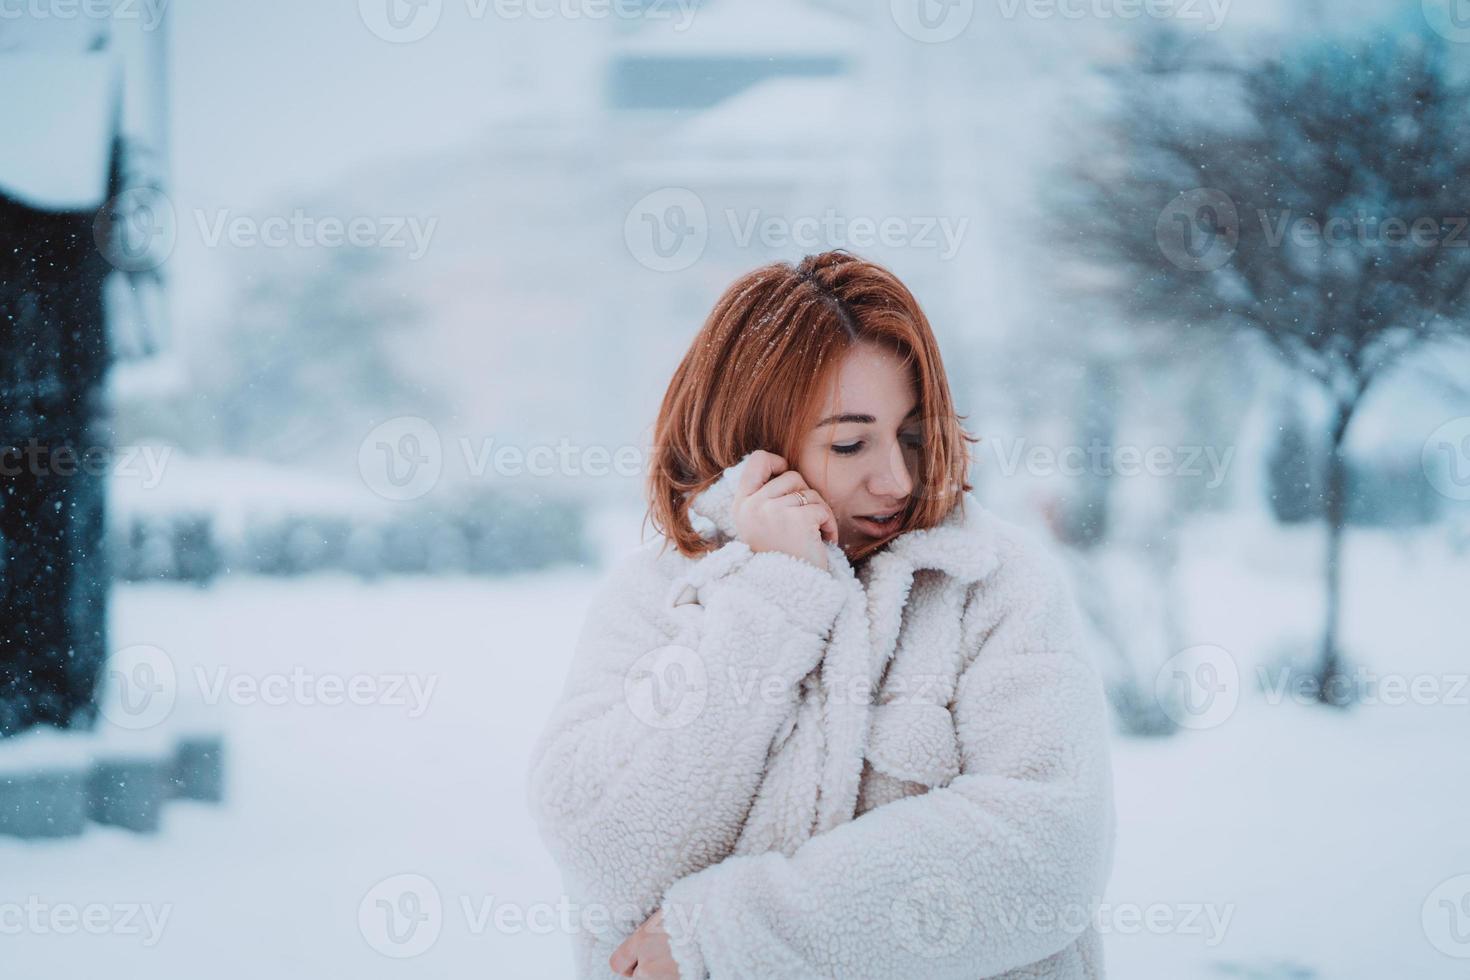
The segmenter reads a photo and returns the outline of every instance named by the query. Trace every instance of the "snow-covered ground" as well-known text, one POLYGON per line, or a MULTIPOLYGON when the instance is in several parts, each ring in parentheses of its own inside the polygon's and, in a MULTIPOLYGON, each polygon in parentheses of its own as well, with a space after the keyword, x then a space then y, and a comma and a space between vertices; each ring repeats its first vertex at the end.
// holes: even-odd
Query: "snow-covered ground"
MULTIPOLYGON (((559 878, 526 813, 521 792, 527 752, 557 692, 596 570, 569 569, 504 580, 227 579, 212 587, 130 586, 115 595, 114 645, 151 644, 166 651, 178 673, 180 699, 220 696, 228 727, 228 799, 220 806, 175 801, 155 837, 91 826, 82 838, 36 844, 0 838, 0 958, 7 976, 235 977, 563 977, 571 972, 559 878), (417 930, 387 933, 390 910, 417 930)), ((1447 679, 1470 670, 1464 616, 1470 569, 1435 537, 1358 533, 1350 542, 1346 633, 1354 653, 1376 670, 1439 679, 1439 703, 1370 705, 1346 714, 1286 702, 1271 706, 1246 682, 1237 710, 1212 727, 1161 740, 1115 739, 1119 840, 1112 885, 1102 908, 1111 976, 1128 979, 1466 977, 1469 952, 1470 898, 1440 883, 1470 870, 1470 690, 1452 696, 1447 679)), ((1318 609, 1310 532, 1276 537, 1236 525, 1195 528, 1185 571, 1191 636, 1229 651, 1246 674, 1293 637, 1310 637, 1318 609)))

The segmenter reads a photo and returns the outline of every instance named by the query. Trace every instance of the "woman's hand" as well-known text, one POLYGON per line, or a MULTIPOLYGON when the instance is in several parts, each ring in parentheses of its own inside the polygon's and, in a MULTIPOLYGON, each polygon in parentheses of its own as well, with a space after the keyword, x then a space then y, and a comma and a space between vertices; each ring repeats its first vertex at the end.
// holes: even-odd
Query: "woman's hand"
POLYGON ((838 532, 835 515, 823 499, 809 487, 799 472, 789 468, 785 458, 763 450, 752 452, 741 474, 740 484, 735 493, 733 512, 738 537, 755 552, 780 551, 805 560, 825 570, 829 568, 824 540, 837 542, 838 532))
POLYGON ((621 976, 657 980, 679 980, 680 974, 670 950, 667 933, 662 927, 662 910, 658 909, 614 951, 609 961, 612 970, 621 976))

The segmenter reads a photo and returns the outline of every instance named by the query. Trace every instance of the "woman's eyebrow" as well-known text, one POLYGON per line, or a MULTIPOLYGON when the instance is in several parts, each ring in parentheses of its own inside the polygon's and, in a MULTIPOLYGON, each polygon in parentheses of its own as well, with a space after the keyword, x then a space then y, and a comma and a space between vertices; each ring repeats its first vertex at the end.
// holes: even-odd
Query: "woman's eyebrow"
MULTIPOLYGON (((853 423, 862 424, 872 424, 877 421, 876 417, 870 414, 854 413, 846 413, 827 417, 815 424, 814 428, 820 428, 829 424, 853 423)), ((904 417, 905 422, 918 416, 920 410, 917 405, 904 417)))
POLYGON ((871 424, 877 421, 873 415, 864 414, 846 413, 827 417, 818 422, 815 427, 820 428, 825 425, 837 423, 850 423, 871 424))

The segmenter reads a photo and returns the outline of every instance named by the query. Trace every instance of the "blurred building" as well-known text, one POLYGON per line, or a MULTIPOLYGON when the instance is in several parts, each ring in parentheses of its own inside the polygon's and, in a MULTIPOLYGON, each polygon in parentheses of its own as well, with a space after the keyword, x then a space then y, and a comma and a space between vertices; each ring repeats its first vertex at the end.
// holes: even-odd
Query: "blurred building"
MULTIPOLYGON (((1015 337, 1033 333, 1045 302, 1015 286, 1034 264, 1023 249, 1037 160, 1051 151, 1054 134, 1037 125, 1067 93, 1076 50, 1095 42, 1090 35, 1056 43, 1054 24, 1020 21, 996 30, 999 12, 977 10, 963 42, 930 45, 903 33, 884 6, 829 0, 709 0, 680 15, 629 17, 534 34, 504 61, 498 119, 458 150, 368 163, 333 187, 327 209, 443 216, 431 251, 401 282, 423 306, 427 347, 453 352, 432 374, 463 412, 443 434, 524 446, 571 441, 616 449, 646 441, 668 378, 722 289, 757 265, 841 246, 890 266, 918 295, 939 337, 959 402, 995 417, 1007 409, 1005 380, 1019 371, 1015 337), (885 223, 898 228, 896 241, 873 233, 885 223), (542 371, 507 370, 507 365, 551 365, 542 371)), ((575 495, 639 494, 639 480, 568 480, 562 490, 575 495)))

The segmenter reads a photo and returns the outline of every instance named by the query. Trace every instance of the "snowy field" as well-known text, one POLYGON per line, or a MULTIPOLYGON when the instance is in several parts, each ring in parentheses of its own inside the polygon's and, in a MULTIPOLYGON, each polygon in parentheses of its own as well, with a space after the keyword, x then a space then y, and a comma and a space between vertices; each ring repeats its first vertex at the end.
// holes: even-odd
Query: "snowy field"
MULTIPOLYGON (((153 644, 167 651, 178 670, 181 696, 236 685, 219 699, 228 724, 228 798, 222 806, 176 801, 165 810, 163 832, 153 838, 91 825, 82 838, 41 844, 0 839, 6 909, 0 945, 5 977, 543 977, 570 976, 569 939, 559 925, 559 879, 525 812, 521 789, 529 745, 554 700, 596 572, 572 569, 505 580, 226 580, 211 588, 133 585, 116 593, 114 645, 153 644), (385 907, 419 918, 415 933, 386 934, 385 907), (357 703, 334 703, 326 677, 359 684, 357 703)), ((1368 705, 1345 715, 1286 702, 1271 706, 1247 682, 1237 709, 1217 726, 1160 740, 1115 739, 1119 840, 1112 885, 1103 907, 1110 975, 1124 980, 1465 978, 1470 971, 1470 929, 1470 898, 1435 887, 1470 867, 1470 709, 1445 686, 1437 703, 1368 705)), ((1349 541, 1346 628, 1350 650, 1375 670, 1442 680, 1467 671, 1465 615, 1470 569, 1436 537, 1355 533, 1349 541)), ((1319 612, 1311 532, 1267 539, 1250 528, 1217 526, 1193 531, 1185 582, 1191 636, 1229 650, 1247 674, 1286 643, 1310 636, 1319 612)))

